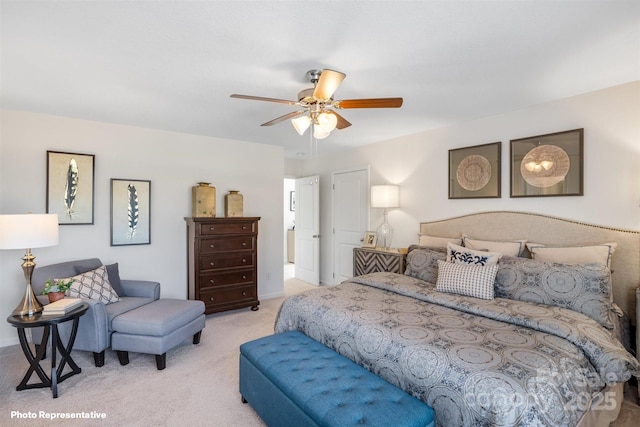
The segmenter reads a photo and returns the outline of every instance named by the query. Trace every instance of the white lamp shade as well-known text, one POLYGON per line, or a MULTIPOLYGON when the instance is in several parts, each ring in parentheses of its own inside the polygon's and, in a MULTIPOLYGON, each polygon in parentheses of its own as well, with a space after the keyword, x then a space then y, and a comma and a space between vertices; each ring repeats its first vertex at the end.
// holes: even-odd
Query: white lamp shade
POLYGON ((308 115, 303 115, 298 117, 291 120, 292 124, 295 129, 300 135, 304 134, 304 133, 311 123, 311 119, 308 115))
POLYGON ((27 249, 41 247, 54 246, 58 244, 58 214, 19 214, 17 215, 0 215, 0 249, 27 249))
POLYGON ((319 139, 323 139, 329 136, 329 135, 331 131, 327 131, 322 127, 318 125, 314 126, 314 133, 313 131, 314 138, 319 139))
POLYGON ((328 134, 336 128, 337 124, 337 117, 335 114, 327 112, 323 112, 318 115, 317 121, 318 119, 318 127, 319 127, 328 134))
POLYGON ((399 207, 399 186, 395 185, 375 185, 371 187, 371 207, 376 208, 394 208, 399 207))

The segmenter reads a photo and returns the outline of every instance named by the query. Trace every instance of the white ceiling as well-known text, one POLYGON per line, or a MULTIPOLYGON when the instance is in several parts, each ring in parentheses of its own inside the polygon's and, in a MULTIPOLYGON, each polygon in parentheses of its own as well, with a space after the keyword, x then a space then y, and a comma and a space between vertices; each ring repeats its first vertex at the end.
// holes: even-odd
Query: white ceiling
POLYGON ((334 99, 404 97, 402 109, 342 109, 341 114, 354 125, 318 142, 320 155, 521 108, 640 79, 640 1, 532 1, 522 0, 500 1, 218 1, 1 1, 1 107, 283 146, 287 157, 309 156, 310 136, 299 136, 287 121, 268 128, 258 125, 296 109, 288 105, 229 98, 232 93, 296 100, 298 91, 311 86, 305 78, 306 70, 328 68, 345 72, 347 77, 335 94, 334 99))

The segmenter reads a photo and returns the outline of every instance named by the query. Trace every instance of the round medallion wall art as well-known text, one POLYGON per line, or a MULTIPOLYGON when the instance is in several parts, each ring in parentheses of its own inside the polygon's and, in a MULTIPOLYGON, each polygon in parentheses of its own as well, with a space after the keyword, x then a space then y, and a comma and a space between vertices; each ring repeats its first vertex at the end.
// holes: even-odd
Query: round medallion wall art
POLYGON ((481 155, 469 155, 460 162, 457 168, 456 179, 460 186, 466 190, 471 191, 476 191, 481 189, 489 183, 492 172, 491 164, 487 158, 481 155))
POLYGON ((541 145, 532 149, 523 157, 520 167, 520 171, 523 178, 530 185, 541 188, 550 187, 564 180, 570 168, 570 159, 565 150, 555 145, 541 145))

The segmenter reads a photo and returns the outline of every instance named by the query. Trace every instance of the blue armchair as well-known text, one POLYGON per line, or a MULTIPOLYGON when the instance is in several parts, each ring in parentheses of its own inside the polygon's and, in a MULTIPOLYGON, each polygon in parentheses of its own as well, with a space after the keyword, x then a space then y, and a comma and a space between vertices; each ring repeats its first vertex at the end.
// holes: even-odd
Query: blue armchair
MULTIPOLYGON (((121 283, 120 301, 106 305, 95 300, 84 299, 90 306, 88 311, 80 318, 77 333, 73 350, 93 351, 95 366, 100 367, 104 365, 105 350, 111 346, 112 320, 119 315, 157 300, 160 296, 160 283, 152 281, 132 280, 119 279, 117 269, 117 265, 108 267, 110 282, 117 280, 121 283)), ((41 294, 47 279, 57 279, 71 277, 100 267, 104 264, 97 258, 76 260, 36 268, 33 273, 32 280, 32 285, 36 295, 41 294)), ((63 341, 67 340, 71 331, 71 323, 67 322, 59 325, 59 332, 63 341)), ((37 346, 42 340, 43 328, 32 328, 32 342, 37 346)))

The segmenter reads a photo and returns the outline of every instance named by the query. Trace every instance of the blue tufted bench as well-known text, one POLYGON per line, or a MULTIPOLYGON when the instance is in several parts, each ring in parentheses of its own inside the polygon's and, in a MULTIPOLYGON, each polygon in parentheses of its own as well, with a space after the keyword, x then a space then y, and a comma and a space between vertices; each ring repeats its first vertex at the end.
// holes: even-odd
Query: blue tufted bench
POLYGON ((320 343, 297 331, 290 331, 269 336, 242 344, 240 348, 240 392, 244 402, 248 402, 268 426, 287 427, 328 426, 351 426, 362 425, 388 427, 431 427, 435 426, 433 409, 429 406, 320 343))

